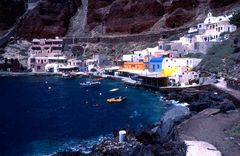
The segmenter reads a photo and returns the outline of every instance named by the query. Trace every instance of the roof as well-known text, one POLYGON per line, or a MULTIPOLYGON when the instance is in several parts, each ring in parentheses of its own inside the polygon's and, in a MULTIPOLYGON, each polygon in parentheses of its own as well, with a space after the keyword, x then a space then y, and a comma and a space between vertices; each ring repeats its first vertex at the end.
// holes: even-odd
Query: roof
POLYGON ((150 63, 159 63, 163 62, 163 57, 159 57, 157 58, 152 58, 150 61, 150 63))
POLYGON ((215 23, 224 22, 224 21, 229 22, 231 20, 227 19, 229 18, 224 16, 220 16, 215 19, 215 23))

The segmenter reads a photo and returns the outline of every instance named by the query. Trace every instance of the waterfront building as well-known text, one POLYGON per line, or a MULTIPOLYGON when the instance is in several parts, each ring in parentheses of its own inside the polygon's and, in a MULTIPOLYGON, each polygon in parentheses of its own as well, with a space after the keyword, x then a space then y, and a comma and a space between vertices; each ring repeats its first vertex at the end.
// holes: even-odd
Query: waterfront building
POLYGON ((32 44, 32 45, 29 50, 28 67, 28 69, 32 70, 34 72, 45 72, 49 70, 49 71, 54 72, 58 72, 58 66, 62 66, 67 63, 67 59, 66 56, 64 56, 62 52, 63 48, 63 40, 58 38, 54 38, 56 39, 33 39, 32 44), (48 67, 52 66, 52 68, 51 69, 48 67))
MULTIPOLYGON (((198 65, 201 61, 201 59, 193 58, 165 58, 163 59, 162 70, 162 76, 166 76, 171 78, 169 79, 175 79, 173 80, 177 83, 182 83, 186 81, 188 81, 192 79, 191 75, 193 72, 190 72, 190 71, 198 65), (187 74, 188 72, 192 73, 191 74, 187 74)), ((194 75, 196 79, 197 78, 194 74, 196 73, 193 74, 194 75)))
POLYGON ((154 89, 159 89, 160 87, 164 87, 168 86, 169 79, 170 78, 161 76, 157 75, 159 76, 155 75, 157 76, 149 75, 140 75, 139 77, 141 85, 147 88, 154 89))
POLYGON ((94 70, 94 71, 103 67, 106 67, 109 63, 108 58, 106 54, 99 54, 97 55, 93 55, 91 59, 89 59, 85 60, 85 63, 87 71, 91 71, 94 70))
POLYGON ((156 57, 155 59, 155 57, 151 59, 149 63, 149 68, 150 72, 152 72, 161 73, 162 71, 162 69, 163 57, 156 57))
MULTIPOLYGON (((123 62, 137 62, 141 60, 141 54, 137 55, 138 54, 126 54, 125 56, 124 54, 122 58, 123 62)), ((142 60, 143 62, 143 59, 142 60)))
POLYGON ((118 70, 121 71, 144 71, 145 69, 145 63, 143 62, 124 62, 123 66, 118 70))

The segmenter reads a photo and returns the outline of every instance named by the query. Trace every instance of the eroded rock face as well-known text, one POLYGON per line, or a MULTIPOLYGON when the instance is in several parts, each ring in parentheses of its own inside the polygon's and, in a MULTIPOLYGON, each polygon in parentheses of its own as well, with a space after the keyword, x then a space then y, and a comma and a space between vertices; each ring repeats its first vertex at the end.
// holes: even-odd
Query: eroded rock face
POLYGON ((19 20, 16 31, 17 35, 18 36, 22 38, 32 39, 33 38, 52 38, 58 36, 64 36, 67 32, 70 20, 70 19, 76 12, 78 8, 81 4, 81 0, 67 0, 69 1, 63 0, 42 0, 38 6, 31 12, 25 17, 19 20))
POLYGON ((228 5, 233 4, 237 2, 240 2, 239 0, 210 0, 209 4, 211 9, 224 7, 228 5))
POLYGON ((25 11, 25 0, 1 0, 0 3, 0 32, 8 29, 13 26, 19 16, 20 17, 25 11))
POLYGON ((159 2, 155 0, 147 0, 149 1, 141 0, 102 0, 98 1, 90 0, 89 2, 88 27, 91 31, 95 26, 99 25, 103 25, 105 28, 107 33, 139 33, 148 29, 153 26, 155 22, 159 20, 159 19, 165 13, 163 5, 159 2))
POLYGON ((99 0, 97 1, 93 0, 89 0, 88 14, 87 23, 87 29, 91 31, 98 26, 101 26, 104 31, 102 32, 111 34, 114 33, 128 33, 132 34, 144 32, 149 30, 154 25, 160 20, 162 29, 166 29, 177 28, 185 25, 193 21, 198 17, 202 14, 206 13, 210 10, 214 12, 216 8, 220 12, 225 9, 223 7, 230 5, 237 4, 239 0, 180 0, 99 0))

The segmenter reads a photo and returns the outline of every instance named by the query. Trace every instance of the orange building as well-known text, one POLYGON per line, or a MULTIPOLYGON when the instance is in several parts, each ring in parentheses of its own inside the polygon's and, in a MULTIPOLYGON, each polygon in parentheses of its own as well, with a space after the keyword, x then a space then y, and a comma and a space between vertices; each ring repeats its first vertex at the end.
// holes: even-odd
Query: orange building
POLYGON ((145 69, 145 63, 143 62, 124 62, 123 66, 118 70, 121 71, 144 71, 145 69))

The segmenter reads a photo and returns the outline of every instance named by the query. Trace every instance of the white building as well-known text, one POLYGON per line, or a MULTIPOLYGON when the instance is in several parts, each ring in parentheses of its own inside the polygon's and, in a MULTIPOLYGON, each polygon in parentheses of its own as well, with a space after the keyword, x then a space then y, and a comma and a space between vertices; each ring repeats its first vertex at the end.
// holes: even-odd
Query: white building
MULTIPOLYGON (((54 66, 55 67, 60 66, 67 63, 67 57, 62 54, 63 46, 63 40, 58 38, 55 39, 33 39, 32 44, 32 45, 29 50, 28 67, 28 69, 32 70, 34 72, 45 72, 50 68, 46 68, 46 67, 50 66, 49 64, 56 64, 51 66, 54 66)), ((51 72, 57 72, 57 68, 53 68, 51 72)))
POLYGON ((232 16, 219 16, 217 17, 213 16, 211 12, 209 12, 207 17, 204 21, 204 22, 197 25, 198 33, 198 35, 196 35, 197 42, 214 42, 221 41, 229 38, 229 33, 236 31, 237 27, 234 25, 230 24, 230 19, 228 19, 232 16))
POLYGON ((161 46, 166 49, 171 49, 173 52, 174 56, 181 56, 185 55, 189 53, 206 53, 212 46, 220 43, 224 40, 228 39, 230 34, 231 33, 235 31, 236 31, 237 27, 234 25, 230 24, 230 17, 232 16, 220 16, 216 17, 212 16, 212 13, 209 13, 207 17, 204 21, 203 23, 199 23, 199 24, 189 29, 187 34, 186 34, 178 40, 167 42, 165 41, 159 42, 159 46, 161 46))
POLYGON ((181 67, 185 68, 189 68, 192 69, 198 65, 201 61, 203 59, 191 58, 164 58, 162 64, 162 68, 183 68, 181 67))

